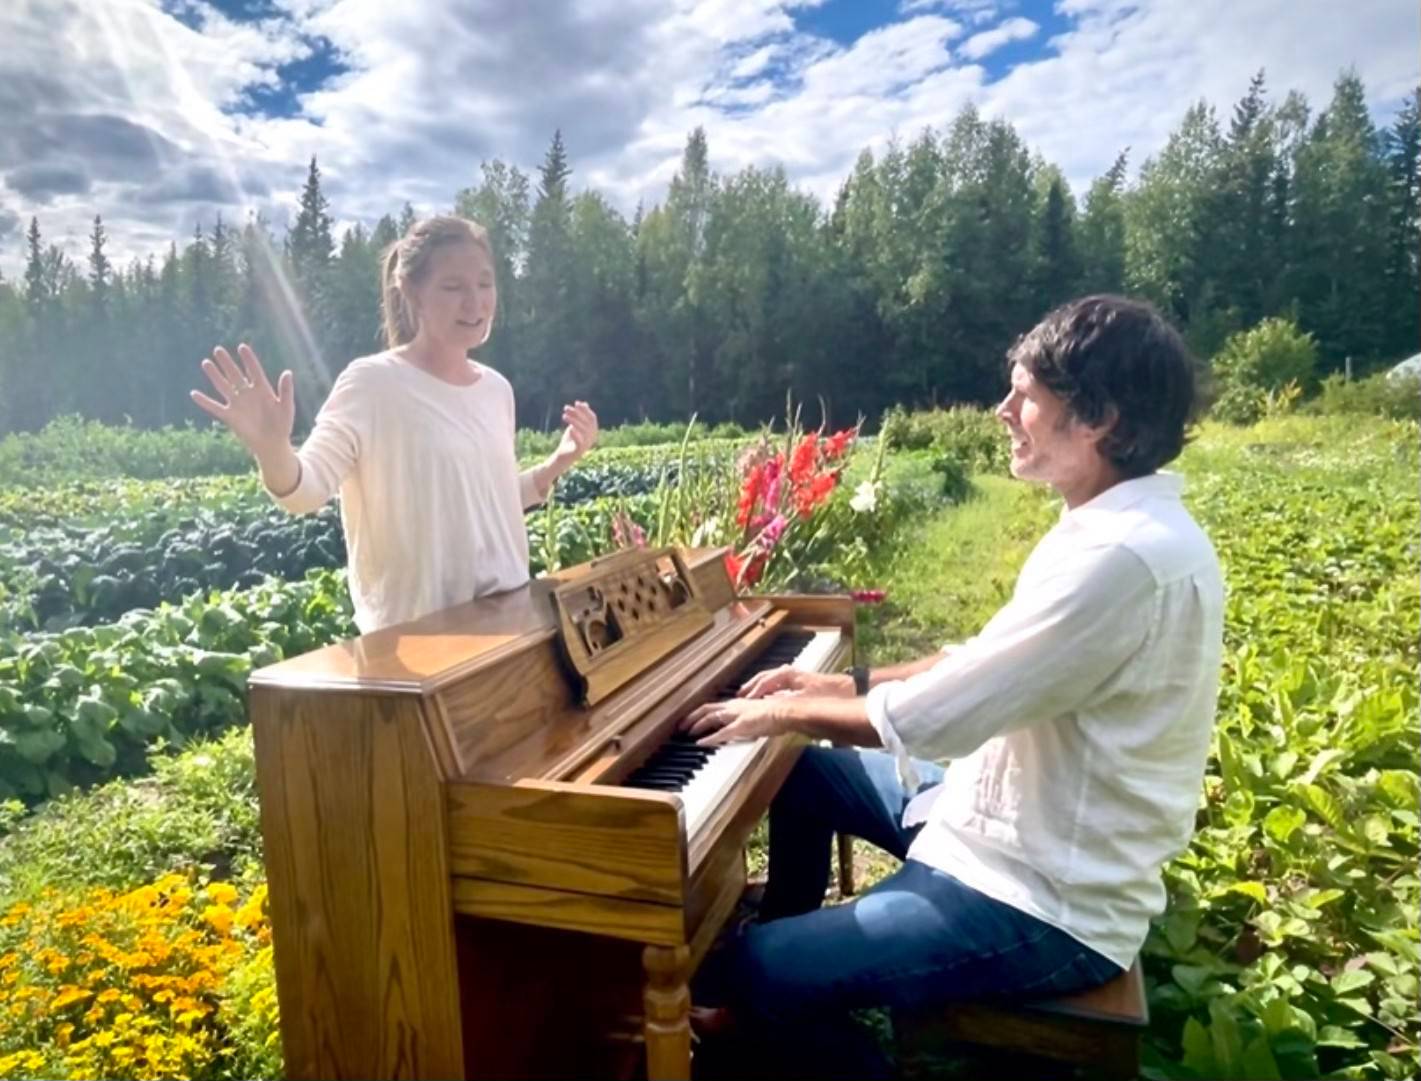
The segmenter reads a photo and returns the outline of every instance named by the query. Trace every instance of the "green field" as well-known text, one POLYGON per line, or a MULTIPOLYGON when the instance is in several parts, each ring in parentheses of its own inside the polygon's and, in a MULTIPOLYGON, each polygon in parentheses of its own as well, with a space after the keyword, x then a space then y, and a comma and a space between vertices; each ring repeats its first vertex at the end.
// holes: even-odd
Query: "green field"
MULTIPOLYGON (((1421 517, 1417 424, 1357 418, 1285 417, 1243 429, 1209 425, 1179 463, 1189 504, 1217 544, 1229 589, 1224 673, 1216 741, 1192 847, 1166 869, 1170 903, 1145 949, 1152 1015, 1146 1058, 1152 1078, 1409 1077, 1418 1073, 1417 686, 1421 517)), ((233 1077, 280 1076, 250 740, 242 723, 245 674, 255 665, 351 633, 342 579, 327 556, 243 581, 226 566, 210 570, 217 582, 55 631, 12 620, 0 638, 0 782, 10 797, 0 821, 0 1076, 233 1077)), ((889 663, 974 632, 1010 591, 1019 564, 1059 511, 1047 494, 992 473, 974 475, 965 501, 954 502, 953 438, 886 454, 864 444, 849 461, 843 482, 769 573, 827 586, 885 589, 884 603, 861 608, 860 637, 872 663, 889 663), (847 508, 855 487, 881 474, 881 500, 869 516, 847 508)), ((249 479, 79 483, 42 500, 0 491, 0 511, 43 515, 55 551, 126 547, 135 563, 171 555, 185 528, 201 528, 209 564, 222 561, 211 539, 226 530, 228 559, 256 561, 268 521, 249 479)), ((677 446, 590 462, 606 485, 624 468, 634 490, 539 512, 529 522, 536 547, 567 563, 607 547, 617 514, 668 534, 696 492, 736 492, 726 454, 689 455, 677 446), (645 457, 678 462, 687 490, 680 496, 645 457)), ((38 573, 17 523, 0 550, 0 579, 13 612, 38 573)), ((961 1065, 928 1062, 925 1073, 960 1076, 961 1065)), ((885 870, 859 846, 866 876, 885 870)))

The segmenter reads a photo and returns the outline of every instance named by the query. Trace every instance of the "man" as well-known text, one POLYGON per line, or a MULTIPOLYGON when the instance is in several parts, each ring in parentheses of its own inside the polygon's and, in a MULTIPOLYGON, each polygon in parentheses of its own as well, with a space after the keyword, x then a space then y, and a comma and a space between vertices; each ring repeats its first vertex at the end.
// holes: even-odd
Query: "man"
POLYGON ((863 1006, 919 1007, 986 996, 1044 997, 1076 992, 1109 980, 1131 964, 1165 898, 1159 870, 1191 836, 1215 709, 1221 651, 1223 590, 1214 549, 1180 502, 1181 480, 1159 469, 1179 455, 1199 400, 1194 363, 1179 336, 1145 303, 1094 295, 1054 310, 1010 351, 1010 391, 996 411, 1010 433, 1012 474, 1051 485, 1066 509, 1023 566, 1013 597, 972 640, 911 663, 851 676, 778 669, 753 679, 735 701, 701 706, 685 725, 709 744, 793 731, 879 751, 806 749, 771 810, 770 874, 759 922, 728 947, 717 967, 729 1011, 702 1015, 701 1020, 760 1028, 832 1055, 816 1067, 860 1074, 876 1066, 845 1045, 844 1011, 863 1006), (821 909, 835 831, 862 837, 906 861, 898 872, 849 904, 821 909))

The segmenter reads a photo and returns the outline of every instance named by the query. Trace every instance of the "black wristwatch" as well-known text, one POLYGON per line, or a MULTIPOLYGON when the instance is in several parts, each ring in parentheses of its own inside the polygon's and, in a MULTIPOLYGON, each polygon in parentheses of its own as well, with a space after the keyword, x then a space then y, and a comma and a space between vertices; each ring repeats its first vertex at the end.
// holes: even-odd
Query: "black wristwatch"
POLYGON ((869 671, 867 667, 859 665, 854 665, 844 670, 844 674, 851 675, 853 682, 855 696, 865 696, 869 690, 869 671))

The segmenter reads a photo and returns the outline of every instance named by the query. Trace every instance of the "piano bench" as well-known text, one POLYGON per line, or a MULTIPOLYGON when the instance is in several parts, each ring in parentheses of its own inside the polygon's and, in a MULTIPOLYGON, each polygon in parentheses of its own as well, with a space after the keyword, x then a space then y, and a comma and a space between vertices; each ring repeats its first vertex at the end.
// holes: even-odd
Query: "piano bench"
POLYGON ((900 1058, 945 1042, 976 1045, 1035 1055, 1090 1068, 1092 1075, 1118 1079, 1138 1078, 1140 1066, 1140 1038, 1150 1019, 1138 957, 1127 972, 1100 987, 1064 998, 1031 1002, 1002 1003, 970 1002, 950 1004, 945 1010, 923 1015, 903 1013, 893 1016, 894 1036, 900 1058))

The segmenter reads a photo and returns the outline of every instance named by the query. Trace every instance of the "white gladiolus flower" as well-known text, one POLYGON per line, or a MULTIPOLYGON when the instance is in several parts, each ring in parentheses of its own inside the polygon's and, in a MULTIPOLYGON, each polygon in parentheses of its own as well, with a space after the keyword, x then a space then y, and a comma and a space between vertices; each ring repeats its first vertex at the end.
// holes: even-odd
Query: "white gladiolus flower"
POLYGON ((878 484, 870 481, 864 481, 856 488, 854 496, 850 499, 850 507, 858 513, 871 512, 876 509, 876 505, 878 493, 878 484))
POLYGON ((710 518, 698 525, 693 534, 691 541, 691 547, 701 547, 710 544, 719 532, 719 524, 717 518, 710 518))

